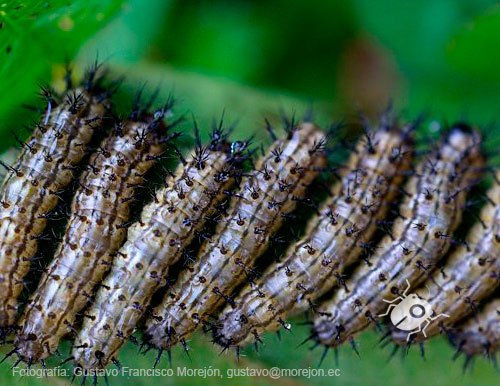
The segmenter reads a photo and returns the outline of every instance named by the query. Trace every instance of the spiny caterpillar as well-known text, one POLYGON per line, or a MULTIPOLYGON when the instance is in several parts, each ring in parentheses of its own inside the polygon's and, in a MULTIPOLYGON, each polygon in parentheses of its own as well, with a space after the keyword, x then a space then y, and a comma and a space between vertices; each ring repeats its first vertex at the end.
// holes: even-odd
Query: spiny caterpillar
POLYGON ((19 323, 21 329, 16 336, 15 344, 17 355, 28 363, 35 363, 47 357, 56 351, 61 338, 69 333, 76 334, 75 321, 77 314, 93 296, 95 286, 99 284, 112 263, 114 255, 122 244, 126 235, 131 203, 136 190, 144 181, 144 176, 163 152, 166 144, 174 135, 167 136, 167 126, 162 122, 165 115, 170 113, 171 100, 153 115, 145 113, 137 100, 129 120, 117 122, 112 132, 92 155, 85 171, 80 178, 79 187, 75 194, 72 204, 71 213, 63 240, 59 245, 53 260, 46 270, 37 289, 32 296, 19 323))
POLYGON ((489 358, 495 363, 495 354, 500 347, 500 299, 495 299, 488 303, 482 311, 469 319, 466 323, 458 327, 458 333, 456 333, 455 342, 457 349, 456 357, 465 353, 466 359, 464 367, 466 367, 473 357, 477 355, 484 355, 489 358))
POLYGON ((410 166, 412 155, 410 132, 413 128, 413 124, 402 130, 384 117, 379 130, 371 132, 365 127, 365 137, 361 140, 345 166, 340 172, 340 181, 330 189, 330 198, 321 207, 318 214, 310 220, 304 237, 287 250, 285 259, 270 267, 256 284, 247 286, 235 301, 236 307, 227 307, 219 319, 220 326, 214 330, 214 340, 225 347, 247 343, 251 340, 258 342, 262 333, 268 330, 275 330, 283 326, 287 326, 286 317, 314 306, 313 301, 335 285, 335 282, 342 283, 342 270, 358 259, 368 246, 376 227, 376 220, 384 218, 390 203, 394 198, 406 172, 410 166))
MULTIPOLYGON (((5 164, 10 164, 14 162, 16 162, 15 161, 19 155, 20 151, 20 149, 13 147, 9 148, 5 152, 0 155, 0 161, 5 164)), ((9 172, 9 170, 4 168, 0 168, 0 180, 4 181, 3 180, 5 177, 9 172)))
POLYGON ((14 325, 18 311, 17 299, 24 286, 23 278, 28 272, 37 251, 37 242, 46 226, 50 211, 56 207, 61 190, 69 184, 74 177, 76 166, 86 154, 86 148, 109 106, 108 98, 111 93, 101 90, 102 77, 97 76, 98 67, 94 67, 87 73, 84 86, 67 91, 62 101, 58 102, 56 97, 47 89, 42 89, 42 93, 48 101, 45 114, 37 125, 34 132, 27 142, 21 143, 22 151, 12 167, 2 163, 9 171, 0 188, 0 328, 8 328, 14 325))
POLYGON ((319 173, 318 169, 325 166, 324 147, 324 134, 312 124, 307 123, 288 128, 288 137, 276 140, 266 155, 260 158, 254 171, 244 178, 244 184, 232 201, 227 215, 217 226, 214 240, 208 240, 203 244, 199 253, 199 259, 192 268, 182 271, 177 281, 167 293, 162 304, 155 308, 154 315, 147 320, 145 338, 147 342, 160 349, 159 356, 163 349, 170 350, 171 346, 180 341, 187 351, 185 339, 201 324, 209 324, 208 318, 225 301, 232 304, 231 291, 244 280, 246 275, 252 276, 254 262, 267 248, 271 237, 280 227, 285 216, 294 209, 298 200, 304 197, 307 187, 319 173))
MULTIPOLYGON (((447 318, 431 324, 427 327, 424 334, 412 335, 410 342, 421 342, 436 335, 441 331, 452 337, 452 329, 455 324, 468 315, 476 313, 478 303, 493 293, 500 283, 500 170, 496 170, 494 185, 487 193, 487 203, 479 215, 479 221, 470 230, 465 244, 460 246, 451 256, 441 270, 435 270, 433 277, 425 282, 425 287, 417 291, 431 304, 434 315, 447 314, 447 318)), ((407 333, 395 329, 392 334, 393 340, 399 344, 407 344, 407 333)))
POLYGON ((315 318, 313 332, 310 338, 326 346, 325 355, 329 347, 339 345, 347 339, 351 342, 353 349, 357 351, 353 336, 373 323, 380 328, 377 317, 386 310, 387 306, 383 299, 392 299, 395 295, 400 296, 408 281, 413 286, 420 284, 428 275, 450 246, 450 238, 460 221, 467 190, 478 176, 478 169, 483 165, 479 145, 479 136, 466 125, 457 124, 448 132, 441 145, 419 163, 414 174, 407 183, 405 198, 400 206, 400 212, 391 232, 382 239, 373 256, 373 262, 359 267, 345 285, 334 294, 333 298, 322 306, 320 315, 315 318))
POLYGON ((199 235, 209 216, 213 215, 239 172, 246 144, 241 142, 228 143, 220 127, 215 129, 209 147, 202 146, 197 135, 198 144, 188 161, 181 156, 181 163, 173 174, 167 178, 166 186, 154 194, 154 201, 143 209, 140 220, 129 227, 127 240, 117 253, 110 271, 97 294, 94 304, 87 312, 88 316, 75 342, 72 353, 76 365, 84 369, 101 368, 105 366, 111 361, 117 364, 117 353, 134 331, 138 322, 148 309, 151 298, 158 288, 166 285, 166 278, 169 267, 181 258, 195 236, 199 235))

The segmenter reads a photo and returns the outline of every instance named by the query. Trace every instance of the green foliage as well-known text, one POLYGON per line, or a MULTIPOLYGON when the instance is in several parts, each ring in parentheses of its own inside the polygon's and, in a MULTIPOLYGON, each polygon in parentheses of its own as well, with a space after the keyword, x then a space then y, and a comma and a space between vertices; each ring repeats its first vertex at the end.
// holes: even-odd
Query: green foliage
MULTIPOLYGON (((370 0, 254 1, 204 0, 122 0, 36 1, 0 1, 0 130, 3 148, 13 142, 6 136, 10 129, 18 131, 33 118, 22 109, 21 104, 33 103, 38 84, 60 78, 65 60, 75 58, 77 72, 93 61, 98 53, 115 75, 125 75, 127 79, 116 105, 125 111, 136 89, 146 82, 149 92, 160 86, 160 100, 172 91, 178 101, 178 114, 196 115, 205 136, 212 118, 218 118, 224 109, 228 121, 239 121, 233 136, 238 139, 255 133, 257 141, 264 137, 263 117, 268 116, 277 121, 281 110, 300 116, 313 104, 317 119, 322 125, 350 114, 356 101, 371 114, 386 103, 386 96, 394 96, 396 106, 411 118, 425 110, 434 119, 449 121, 464 117, 482 125, 498 118, 500 81, 500 9, 493 0, 426 0, 414 1, 370 0)), ((301 378, 274 380, 269 378, 199 379, 177 377, 169 378, 112 378, 111 384, 148 385, 152 384, 261 385, 275 384, 324 385, 336 383, 345 385, 498 384, 498 374, 485 359, 479 359, 473 373, 461 374, 460 362, 451 362, 453 351, 443 338, 434 339, 426 345, 427 361, 421 360, 415 348, 403 362, 397 357, 388 363, 389 349, 379 349, 375 332, 367 332, 360 337, 361 360, 347 346, 340 349, 341 378, 301 378)), ((315 368, 322 353, 297 346, 308 334, 308 328, 294 323, 294 330, 279 343, 273 335, 266 336, 264 348, 258 354, 250 348, 244 350, 244 356, 237 363, 232 353, 218 356, 218 348, 212 346, 207 335, 197 334, 190 343, 192 363, 178 347, 173 354, 174 367, 202 368, 210 366, 224 370, 237 367, 268 368, 315 368)), ((9 367, 0 366, 0 384, 67 385, 70 381, 62 378, 37 379, 12 377, 9 367)), ((125 366, 148 369, 154 361, 155 352, 139 356, 137 347, 128 344, 119 358, 125 366)), ((500 133, 497 125, 487 129, 487 148, 491 151, 499 148, 500 133)), ((331 352, 322 366, 326 369, 336 367, 331 352)), ((432 134, 426 124, 419 133, 422 137, 432 134)), ((66 355, 70 347, 66 342, 60 350, 66 355)), ((56 366, 60 358, 51 358, 49 363, 56 366)), ((498 156, 490 161, 498 166, 498 156)), ((167 366, 165 357, 160 366, 167 366)))
POLYGON ((70 2, 66 0, 48 0, 44 1, 34 0, 0 2, 0 83, 2 89, 0 95, 0 121, 3 132, 11 130, 20 130, 17 117, 27 113, 20 105, 34 102, 37 85, 50 83, 57 68, 73 58, 82 44, 86 41, 117 12, 123 0, 91 0, 70 2))

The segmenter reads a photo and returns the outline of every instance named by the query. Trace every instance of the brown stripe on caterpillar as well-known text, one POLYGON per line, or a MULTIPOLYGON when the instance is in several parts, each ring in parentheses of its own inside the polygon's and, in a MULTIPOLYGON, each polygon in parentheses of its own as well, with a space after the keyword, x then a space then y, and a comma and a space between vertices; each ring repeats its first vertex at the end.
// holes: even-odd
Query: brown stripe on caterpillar
POLYGON ((283 222, 283 214, 289 213, 295 208, 297 199, 303 198, 307 187, 318 174, 318 168, 326 164, 322 146, 325 137, 313 124, 307 123, 294 128, 289 133, 288 138, 276 140, 266 155, 259 160, 254 171, 245 177, 243 186, 233 199, 227 214, 217 227, 214 238, 205 242, 199 252, 200 259, 189 269, 182 272, 177 281, 167 293, 163 301, 154 311, 155 316, 147 319, 145 338, 147 343, 166 350, 180 341, 186 349, 185 340, 200 324, 208 323, 209 316, 225 301, 231 303, 231 292, 249 275, 253 273, 253 263, 266 250, 270 238, 283 222))
POLYGON ((18 308, 17 299, 24 286, 23 278, 28 272, 37 249, 37 241, 46 226, 48 213, 57 205, 59 192, 70 183, 74 176, 75 167, 85 155, 87 146, 94 132, 101 124, 101 120, 109 106, 108 94, 101 89, 101 78, 96 75, 97 68, 93 68, 86 77, 85 86, 67 91, 62 102, 57 105, 56 98, 47 90, 42 90, 48 102, 47 108, 31 137, 22 146, 22 151, 13 166, 7 166, 9 171, 0 188, 0 328, 8 327, 14 324, 17 316, 18 308))
POLYGON ((254 340, 258 342, 263 331, 276 330, 289 324, 284 321, 291 315, 308 309, 316 299, 332 288, 341 276, 344 268, 357 260, 364 251, 363 247, 369 243, 376 228, 376 220, 384 218, 390 203, 396 196, 405 173, 409 169, 413 152, 409 135, 414 125, 410 125, 403 130, 384 118, 378 131, 371 132, 365 127, 365 137, 360 141, 344 167, 340 172, 340 181, 331 188, 330 197, 321 207, 319 213, 310 220, 305 235, 287 251, 283 260, 270 267, 256 284, 247 286, 235 301, 236 307, 228 306, 219 319, 219 328, 214 329, 214 340, 223 346, 238 345, 254 340))
POLYGON ((483 355, 491 359, 495 364, 495 353, 500 349, 500 299, 495 299, 486 304, 481 312, 470 318, 463 324, 455 328, 459 331, 454 333, 454 340, 457 351, 456 358, 463 353, 466 357, 466 361, 464 365, 465 368, 473 357, 479 355, 483 355))
POLYGON ((229 144, 224 133, 218 128, 213 131, 211 144, 206 147, 199 143, 187 161, 181 158, 182 162, 171 176, 166 179, 166 186, 154 194, 154 201, 143 209, 140 220, 132 225, 128 231, 127 240, 117 253, 110 272, 98 292, 94 303, 88 311, 81 330, 76 338, 72 353, 76 365, 85 369, 105 367, 110 361, 116 361, 117 355, 121 347, 135 330, 137 324, 147 309, 153 295, 160 287, 165 286, 169 266, 179 260, 198 232, 202 230, 208 218, 216 213, 217 207, 225 197, 225 193, 232 185, 240 170, 246 143, 236 142, 229 144))
POLYGON ((322 305, 320 315, 315 318, 312 337, 327 347, 336 346, 348 339, 356 350, 353 336, 366 328, 373 322, 378 326, 377 316, 386 311, 387 305, 384 301, 402 295, 408 281, 414 287, 422 282, 449 248, 450 244, 449 238, 460 222, 467 189, 477 178, 483 160, 479 148, 479 136, 466 125, 457 124, 448 132, 439 149, 436 149, 418 164, 414 175, 409 179, 405 189, 407 193, 400 207, 400 216, 396 219, 391 232, 382 239, 373 256, 373 264, 360 266, 346 283, 345 287, 338 290, 331 300, 322 305))
POLYGON ((116 123, 110 136, 103 140, 100 146, 91 156, 87 168, 80 178, 79 186, 73 199, 70 218, 68 222, 63 240, 59 245, 53 260, 46 269, 37 289, 32 295, 19 323, 20 329, 16 336, 15 343, 18 356, 28 363, 35 363, 56 352, 60 339, 67 334, 76 332, 74 325, 77 314, 89 300, 113 261, 113 256, 121 246, 126 236, 131 204, 136 190, 144 181, 144 176, 163 152, 167 143, 175 134, 167 135, 168 127, 163 122, 163 118, 171 112, 172 103, 170 98, 166 105, 153 115, 140 110, 140 106, 136 106, 128 120, 116 123))
MULTIPOLYGON (((469 315, 476 313, 478 304, 494 292, 500 283, 500 170, 496 170, 493 187, 487 192, 487 202, 479 216, 479 220, 468 233, 465 245, 460 245, 449 258, 441 270, 435 270, 433 276, 425 282, 425 286, 416 291, 432 306, 433 315, 446 314, 447 317, 430 324, 425 330, 425 334, 412 335, 410 342, 421 342, 442 332, 452 336, 452 328, 462 319, 469 315)), ((394 329, 392 333, 393 340, 399 344, 407 344, 407 338, 408 332, 394 329)))

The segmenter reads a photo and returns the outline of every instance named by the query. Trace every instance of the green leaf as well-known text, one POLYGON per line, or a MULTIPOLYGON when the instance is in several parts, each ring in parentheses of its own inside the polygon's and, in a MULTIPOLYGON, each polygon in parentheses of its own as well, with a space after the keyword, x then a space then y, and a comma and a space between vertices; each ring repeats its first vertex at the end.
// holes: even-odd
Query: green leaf
POLYGON ((4 133, 10 129, 20 130, 19 116, 27 116, 21 105, 27 103, 32 104, 35 100, 35 92, 38 92, 37 85, 51 83, 54 74, 65 62, 71 60, 82 43, 106 23, 119 8, 123 0, 93 0, 69 2, 64 0, 28 1, 16 1, 0 4, 0 84, 2 88, 0 95, 0 119, 1 129, 4 133))
POLYGON ((324 101, 317 101, 313 102, 299 96, 275 90, 258 89, 222 78, 210 77, 187 71, 180 71, 164 65, 153 65, 145 62, 137 65, 110 64, 111 72, 116 75, 124 74, 127 80, 124 86, 125 98, 116 104, 128 106, 134 91, 145 83, 152 89, 159 87, 159 102, 172 92, 177 102, 178 114, 184 114, 190 121, 192 113, 200 121, 202 133, 208 134, 211 120, 220 118, 223 111, 227 122, 238 121, 234 131, 234 138, 240 138, 255 135, 257 139, 262 139, 267 136, 264 123, 264 116, 275 121, 280 120, 280 111, 290 116, 294 113, 299 119, 312 107, 316 120, 324 126, 341 116, 335 113, 334 106, 324 101))
POLYGON ((497 87, 500 80, 500 43, 500 6, 497 6, 492 9, 465 26, 449 44, 448 56, 451 63, 466 76, 470 76, 485 82, 496 82, 497 87))
POLYGON ((172 0, 147 0, 147 5, 144 0, 128 0, 122 8, 122 12, 105 28, 100 30, 83 48, 78 55, 80 61, 87 63, 92 61, 97 51, 105 61, 131 63, 141 60, 149 54, 155 38, 161 29, 164 21, 165 16, 168 12, 172 0))

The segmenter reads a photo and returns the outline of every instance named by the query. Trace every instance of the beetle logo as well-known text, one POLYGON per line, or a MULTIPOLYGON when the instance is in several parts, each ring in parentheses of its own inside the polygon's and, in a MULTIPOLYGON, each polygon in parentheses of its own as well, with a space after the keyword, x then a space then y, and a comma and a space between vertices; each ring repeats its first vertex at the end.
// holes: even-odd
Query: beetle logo
POLYGON ((389 303, 389 306, 386 313, 378 315, 380 317, 390 314, 391 321, 396 328, 405 331, 410 331, 407 336, 407 341, 410 341, 410 336, 419 332, 422 332, 425 337, 427 337, 425 330, 430 324, 433 321, 440 317, 450 317, 446 314, 440 314, 433 317, 433 311, 431 305, 425 300, 421 298, 416 294, 407 295, 410 288, 410 283, 406 279, 407 287, 402 295, 391 301, 383 299, 384 302, 389 303), (399 300, 398 304, 394 303, 399 300))

